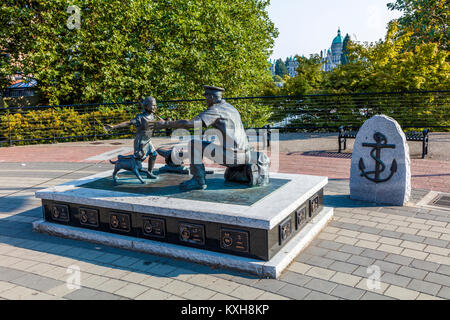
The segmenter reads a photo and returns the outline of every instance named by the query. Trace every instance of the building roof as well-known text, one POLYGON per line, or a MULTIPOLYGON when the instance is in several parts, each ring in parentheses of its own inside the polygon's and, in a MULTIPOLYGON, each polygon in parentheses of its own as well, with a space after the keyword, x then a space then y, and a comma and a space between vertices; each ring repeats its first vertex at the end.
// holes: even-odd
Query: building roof
POLYGON ((342 38, 340 29, 338 29, 338 31, 337 35, 333 40, 332 44, 344 43, 343 42, 343 38, 342 38))
POLYGON ((37 81, 34 79, 32 79, 28 81, 24 80, 18 80, 13 83, 8 89, 25 89, 35 87, 37 86, 37 81))

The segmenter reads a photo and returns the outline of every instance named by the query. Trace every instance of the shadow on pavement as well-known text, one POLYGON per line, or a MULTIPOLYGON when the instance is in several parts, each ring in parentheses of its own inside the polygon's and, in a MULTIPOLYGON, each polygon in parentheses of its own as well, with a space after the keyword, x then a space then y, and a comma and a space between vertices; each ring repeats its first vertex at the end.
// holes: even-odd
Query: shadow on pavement
POLYGON ((318 151, 314 151, 298 152, 289 152, 288 155, 299 154, 299 155, 310 156, 319 157, 334 158, 338 158, 351 159, 352 155, 351 153, 342 153, 327 151, 322 150, 318 151))
MULTIPOLYGON (((79 261, 110 268, 144 274, 150 276, 167 278, 182 275, 197 274, 222 275, 226 278, 236 276, 244 282, 261 279, 259 277, 241 272, 211 267, 172 258, 125 250, 89 242, 67 239, 33 232, 31 222, 41 217, 41 208, 37 207, 6 218, 0 218, 0 243, 7 244, 19 248, 55 255, 54 260, 58 259, 62 257, 74 259, 79 261)), ((51 260, 45 262, 49 264, 53 264, 51 260)), ((80 271, 84 272, 82 266, 80 271)))
MULTIPOLYGON (((36 201, 29 198, 31 197, 28 196, 16 197, 5 194, 4 195, 0 194, 0 214, 2 214, 20 211, 22 209, 23 211, 27 207, 28 207, 36 201)), ((27 191, 34 189, 38 190, 38 188, 26 188, 27 191)), ((24 188, 19 188, 16 190, 20 191, 25 189, 24 188)), ((12 188, 8 188, 8 190, 13 190, 12 188)))
POLYGON ((381 207, 386 205, 372 203, 368 202, 350 199, 350 196, 347 194, 339 194, 337 195, 325 195, 324 198, 324 205, 327 206, 337 208, 348 208, 369 207, 381 207))

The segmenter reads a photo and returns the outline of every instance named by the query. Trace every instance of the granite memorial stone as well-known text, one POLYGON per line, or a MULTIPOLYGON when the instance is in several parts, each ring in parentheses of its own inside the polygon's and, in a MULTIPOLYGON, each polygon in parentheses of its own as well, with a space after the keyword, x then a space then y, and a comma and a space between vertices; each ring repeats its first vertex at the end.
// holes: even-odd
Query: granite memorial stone
POLYGON ((366 121, 358 131, 354 145, 351 163, 350 188, 350 197, 354 199, 386 204, 399 205, 403 205, 409 200, 411 189, 411 181, 409 149, 405 135, 400 126, 394 119, 384 115, 376 115, 366 121))

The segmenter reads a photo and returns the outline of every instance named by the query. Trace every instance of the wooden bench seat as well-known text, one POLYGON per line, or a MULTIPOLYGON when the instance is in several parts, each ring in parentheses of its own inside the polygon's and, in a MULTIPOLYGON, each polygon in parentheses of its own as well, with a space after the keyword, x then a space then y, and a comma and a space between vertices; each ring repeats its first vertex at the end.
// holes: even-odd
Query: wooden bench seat
MULTIPOLYGON (((429 141, 428 138, 429 130, 425 128, 422 132, 412 131, 404 131, 407 141, 422 141, 422 160, 428 153, 428 145, 429 141)), ((337 152, 340 153, 346 149, 346 139, 355 139, 358 131, 347 131, 343 125, 338 128, 339 131, 338 142, 339 147, 337 152)))

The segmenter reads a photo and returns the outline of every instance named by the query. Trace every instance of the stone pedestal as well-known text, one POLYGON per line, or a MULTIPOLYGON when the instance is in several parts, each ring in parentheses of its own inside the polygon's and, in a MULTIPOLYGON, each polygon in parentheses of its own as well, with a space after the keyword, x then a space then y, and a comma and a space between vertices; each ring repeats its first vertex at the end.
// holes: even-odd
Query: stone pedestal
POLYGON ((395 120, 384 115, 376 115, 366 121, 358 131, 354 145, 351 163, 350 188, 350 195, 352 199, 363 200, 382 204, 403 205, 409 200, 411 189, 411 179, 409 149, 405 135, 400 126, 395 120))
POLYGON ((127 249, 174 257, 207 264, 246 271, 265 276, 276 277, 332 218, 333 212, 332 208, 323 207, 323 189, 327 182, 327 177, 286 174, 271 174, 270 185, 251 188, 245 185, 225 182, 222 173, 207 175, 207 189, 181 193, 177 185, 190 176, 165 173, 159 174, 157 180, 146 179, 147 184, 143 185, 130 172, 119 175, 119 185, 114 186, 110 170, 99 174, 36 192, 36 197, 42 198, 43 220, 34 224, 35 231, 76 239, 96 242, 127 249))

